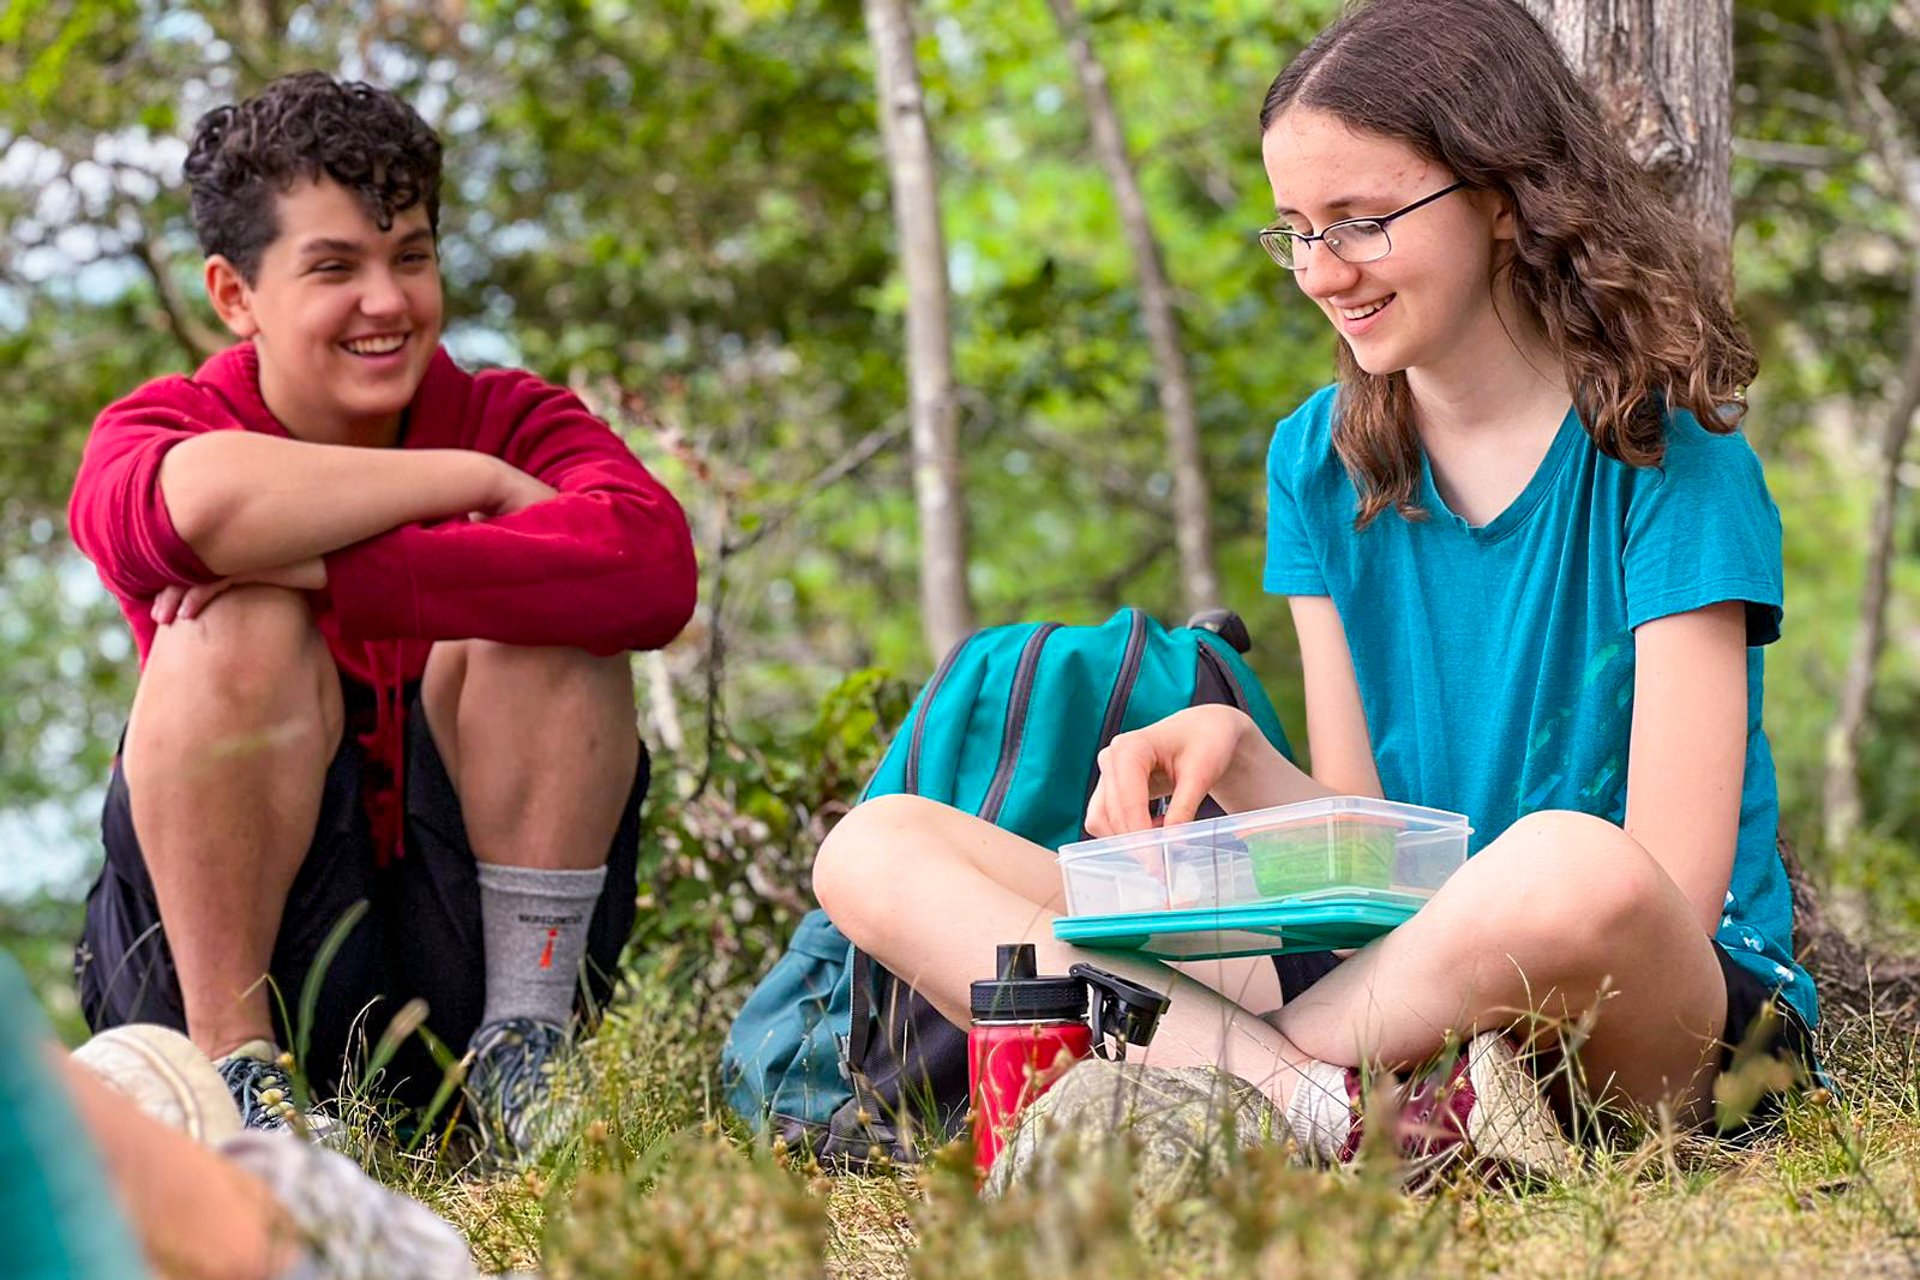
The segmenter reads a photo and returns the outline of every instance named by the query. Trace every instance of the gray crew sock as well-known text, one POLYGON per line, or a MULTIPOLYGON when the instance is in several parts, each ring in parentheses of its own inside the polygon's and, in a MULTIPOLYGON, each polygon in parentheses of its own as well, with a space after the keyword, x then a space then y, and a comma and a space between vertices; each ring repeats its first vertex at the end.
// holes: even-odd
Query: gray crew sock
POLYGON ((588 870, 550 870, 481 863, 478 868, 485 953, 485 999, 482 1026, 508 1018, 523 1017, 565 1026, 573 1008, 577 974, 586 946, 588 927, 606 878, 605 866, 588 870))
POLYGON ((1311 1163, 1335 1164, 1351 1133, 1354 1119, 1346 1082, 1348 1069, 1319 1060, 1310 1060, 1300 1071, 1287 1108, 1286 1119, 1289 1130, 1297 1146, 1311 1163))

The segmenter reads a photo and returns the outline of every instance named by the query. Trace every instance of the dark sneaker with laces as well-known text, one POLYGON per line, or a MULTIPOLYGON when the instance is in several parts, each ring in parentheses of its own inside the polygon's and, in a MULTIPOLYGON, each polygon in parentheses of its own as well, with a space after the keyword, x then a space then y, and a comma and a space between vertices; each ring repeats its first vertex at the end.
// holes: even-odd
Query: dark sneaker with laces
POLYGON ((564 1121, 553 1095, 553 1076, 571 1054, 571 1040, 565 1027, 531 1018, 500 1019, 480 1027, 470 1044, 471 1059, 465 1086, 487 1157, 497 1164, 514 1165, 534 1160, 561 1136, 564 1121))
POLYGON ((327 1141, 339 1128, 338 1122, 317 1112, 301 1112, 296 1105, 289 1071, 293 1059, 264 1039, 253 1040, 239 1046, 214 1064, 233 1097, 245 1129, 264 1131, 286 1130, 315 1141, 327 1141))

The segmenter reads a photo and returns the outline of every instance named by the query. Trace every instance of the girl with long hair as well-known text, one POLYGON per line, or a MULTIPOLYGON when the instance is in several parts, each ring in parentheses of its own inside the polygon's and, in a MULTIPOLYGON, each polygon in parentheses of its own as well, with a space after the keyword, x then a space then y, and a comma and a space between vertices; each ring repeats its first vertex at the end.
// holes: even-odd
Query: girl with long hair
MULTIPOLYGON (((1192 817, 1205 796, 1233 812, 1345 793, 1466 812, 1476 828, 1471 858, 1408 923, 1345 958, 1166 965, 1102 962, 1169 991, 1173 1005, 1147 1061, 1158 1066, 1215 1064, 1266 1091, 1309 1156, 1334 1162, 1357 1150, 1362 1069, 1403 1075, 1402 1145, 1527 1164, 1555 1163, 1572 1095, 1705 1125, 1735 1045, 1809 1069, 1816 993, 1792 956, 1790 888, 1774 843, 1779 803, 1762 714, 1762 652, 1782 623, 1781 529, 1756 456, 1737 430, 1755 361, 1699 237, 1660 201, 1539 25, 1511 0, 1371 0, 1333 23, 1275 79, 1259 115, 1262 152, 1278 215, 1258 241, 1337 331, 1339 379, 1278 424, 1269 455, 1266 590, 1288 597, 1301 648, 1312 773, 1294 767, 1234 708, 1198 706, 1112 741, 1086 821, 1096 836, 1126 832, 1192 817), (1548 1063, 1567 1064, 1571 1091, 1537 1084, 1548 1063), (1449 1043, 1467 1046, 1435 1070, 1413 1075, 1449 1043)), ((1047 852, 967 815, 907 796, 862 804, 829 836, 815 865, 817 895, 844 933, 960 1023, 992 942, 1032 939, 1048 972, 1086 957, 1051 937, 1063 884, 1047 852)))

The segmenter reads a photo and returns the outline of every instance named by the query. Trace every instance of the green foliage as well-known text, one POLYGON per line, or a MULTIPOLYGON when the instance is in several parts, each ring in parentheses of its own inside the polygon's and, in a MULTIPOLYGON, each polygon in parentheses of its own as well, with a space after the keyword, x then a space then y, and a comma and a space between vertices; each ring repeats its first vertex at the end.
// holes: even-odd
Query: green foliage
MULTIPOLYGON (((930 667, 916 615, 914 517, 902 424, 901 297, 862 14, 849 0, 680 0, 638 7, 574 2, 308 6, 283 25, 257 5, 16 2, 0 18, 0 139, 15 175, 0 187, 0 391, 10 404, 0 431, 0 679, 0 808, 73 803, 101 779, 130 692, 131 662, 116 622, 66 548, 58 517, 86 427, 101 405, 145 378, 191 367, 183 336, 209 326, 178 174, 181 137, 201 109, 311 64, 378 78, 418 101, 450 145, 443 249, 458 351, 518 362, 582 389, 687 501, 707 570, 702 617, 669 660, 684 721, 707 724, 705 655, 724 652, 711 744, 695 732, 688 793, 658 787, 645 955, 697 942, 719 982, 752 972, 803 905, 811 843, 862 776, 851 756, 821 769, 821 708, 846 672, 885 668, 914 684, 930 667)), ((935 0, 918 8, 953 278, 974 593, 986 624, 1039 615, 1086 623, 1130 602, 1178 621, 1162 429, 1130 263, 1060 37, 1041 0, 935 0)), ((1769 713, 1788 835, 1844 879, 1850 854, 1816 850, 1822 747, 1853 625, 1869 488, 1862 449, 1892 383, 1912 236, 1864 117, 1838 91, 1822 25, 1856 55, 1902 119, 1920 118, 1915 44, 1890 3, 1774 0, 1737 8, 1738 294, 1765 359, 1748 431, 1769 460, 1787 531, 1788 627, 1770 662, 1769 713)), ((1331 374, 1332 335, 1249 240, 1269 211, 1253 119, 1268 80, 1338 5, 1136 1, 1088 7, 1177 295, 1200 405, 1222 579, 1257 640, 1253 661, 1301 740, 1297 658, 1284 604, 1261 592, 1264 452, 1273 421, 1331 374)), ((1920 824, 1904 785, 1920 723, 1909 527, 1884 687, 1865 761, 1870 827, 1884 850, 1920 848, 1920 824)))
POLYGON ((45 1010, 56 1035, 66 1044, 76 1044, 86 1036, 85 1024, 80 1016, 72 973, 73 947, 81 929, 79 904, 45 895, 18 902, 0 901, 0 947, 17 963, 45 1010))
POLYGON ((662 778, 643 845, 641 914, 629 953, 644 971, 664 964, 681 968, 702 991, 734 995, 779 952, 800 915, 811 908, 810 867, 817 844, 853 798, 907 710, 912 690, 882 670, 864 670, 849 676, 830 692, 809 729, 788 739, 753 741, 719 737, 702 771, 678 770, 662 778))

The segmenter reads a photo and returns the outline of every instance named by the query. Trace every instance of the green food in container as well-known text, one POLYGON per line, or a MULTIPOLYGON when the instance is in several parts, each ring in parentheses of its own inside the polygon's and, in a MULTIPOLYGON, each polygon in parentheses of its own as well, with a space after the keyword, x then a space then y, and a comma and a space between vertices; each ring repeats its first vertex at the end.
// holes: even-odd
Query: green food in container
POLYGON ((1249 853, 1255 885, 1262 896, 1279 897, 1310 893, 1341 886, 1387 890, 1395 883, 1396 843, 1401 824, 1351 815, 1339 815, 1290 828, 1262 831, 1243 837, 1249 853))

